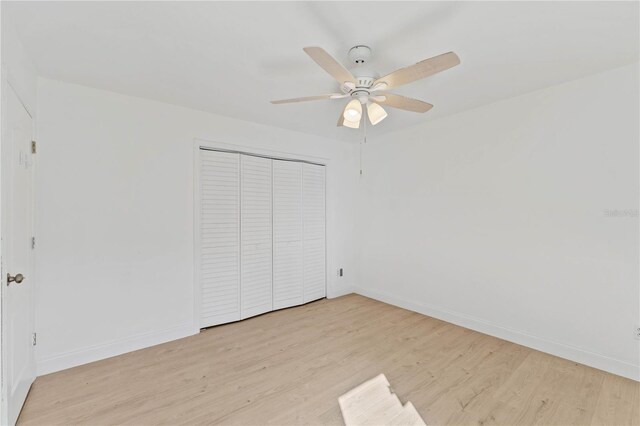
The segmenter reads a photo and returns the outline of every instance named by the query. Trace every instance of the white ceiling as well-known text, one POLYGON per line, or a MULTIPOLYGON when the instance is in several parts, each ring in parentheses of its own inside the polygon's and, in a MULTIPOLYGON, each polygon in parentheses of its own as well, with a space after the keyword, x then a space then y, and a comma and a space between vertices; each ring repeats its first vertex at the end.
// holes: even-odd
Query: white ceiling
POLYGON ((306 46, 321 46, 346 65, 348 48, 356 44, 368 44, 374 52, 372 67, 382 74, 448 51, 455 51, 463 62, 455 68, 400 88, 395 92, 431 102, 436 107, 424 114, 389 109, 389 117, 369 132, 370 137, 485 104, 637 61, 639 57, 639 2, 183 2, 2 2, 4 16, 15 22, 19 35, 43 76, 190 107, 237 118, 345 140, 358 140, 363 132, 335 126, 346 99, 273 106, 269 100, 335 92, 338 85, 301 50, 306 46))

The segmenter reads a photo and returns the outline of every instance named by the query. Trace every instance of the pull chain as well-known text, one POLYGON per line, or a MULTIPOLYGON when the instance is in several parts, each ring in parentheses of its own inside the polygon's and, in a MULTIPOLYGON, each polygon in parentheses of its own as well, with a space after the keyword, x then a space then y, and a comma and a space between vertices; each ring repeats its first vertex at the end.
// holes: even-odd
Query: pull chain
POLYGON ((363 116, 364 126, 364 134, 363 141, 360 142, 359 152, 360 170, 360 175, 361 177, 363 173, 362 166, 362 153, 363 143, 365 143, 366 145, 367 139, 367 118, 363 116))
POLYGON ((360 176, 362 176, 362 141, 361 141, 359 145, 359 158, 360 176))

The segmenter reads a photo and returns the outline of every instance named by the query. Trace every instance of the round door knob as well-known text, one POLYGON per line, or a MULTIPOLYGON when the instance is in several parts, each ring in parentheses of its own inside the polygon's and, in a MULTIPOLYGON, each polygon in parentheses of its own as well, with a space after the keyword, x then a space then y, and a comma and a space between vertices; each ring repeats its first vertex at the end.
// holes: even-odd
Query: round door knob
POLYGON ((11 282, 15 282, 17 284, 19 284, 23 282, 24 278, 25 278, 23 274, 19 273, 14 276, 12 276, 9 274, 7 274, 7 284, 8 286, 11 282))

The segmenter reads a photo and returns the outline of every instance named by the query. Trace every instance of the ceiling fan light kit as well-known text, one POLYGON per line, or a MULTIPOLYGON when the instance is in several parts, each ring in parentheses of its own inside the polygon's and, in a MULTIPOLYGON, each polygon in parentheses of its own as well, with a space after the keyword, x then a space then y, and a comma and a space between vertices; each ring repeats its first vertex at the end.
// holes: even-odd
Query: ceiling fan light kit
POLYGON ((340 84, 341 93, 272 101, 273 104, 280 104, 325 99, 338 99, 351 97, 338 121, 338 126, 342 126, 359 129, 362 116, 362 105, 366 105, 368 118, 372 125, 376 125, 386 118, 388 114, 381 105, 409 111, 423 113, 431 109, 433 105, 425 102, 387 92, 377 93, 398 87, 443 71, 459 64, 460 60, 455 53, 450 52, 421 61, 408 67, 402 68, 380 78, 367 64, 372 58, 371 48, 364 45, 358 45, 351 48, 348 53, 348 57, 351 63, 355 64, 349 71, 323 49, 319 47, 307 47, 303 49, 313 60, 340 84))
POLYGON ((360 127, 360 121, 350 121, 344 120, 341 126, 357 129, 360 127))
POLYGON ((372 125, 376 125, 385 118, 387 117, 387 113, 379 104, 372 102, 367 105, 367 114, 370 121, 372 125))
POLYGON ((361 118, 362 114, 362 107, 361 103, 359 99, 352 99, 346 106, 343 115, 345 120, 353 122, 359 122, 361 118))

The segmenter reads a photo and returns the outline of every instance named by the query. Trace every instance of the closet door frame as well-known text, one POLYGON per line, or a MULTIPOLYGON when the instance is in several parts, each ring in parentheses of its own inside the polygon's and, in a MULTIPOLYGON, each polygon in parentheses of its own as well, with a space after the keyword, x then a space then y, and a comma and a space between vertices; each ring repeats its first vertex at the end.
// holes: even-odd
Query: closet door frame
POLYGON ((200 284, 201 274, 201 266, 200 261, 201 257, 200 222, 201 198, 200 153, 201 149, 235 153, 269 158, 277 160, 295 161, 323 166, 325 167, 325 294, 328 294, 327 272, 328 264, 328 244, 327 217, 326 213, 329 207, 326 188, 326 179, 331 170, 329 158, 306 156, 295 153, 262 149, 243 145, 226 143, 199 138, 194 138, 193 145, 193 224, 193 259, 194 263, 193 286, 193 333, 199 333, 201 328, 201 288, 200 284))

